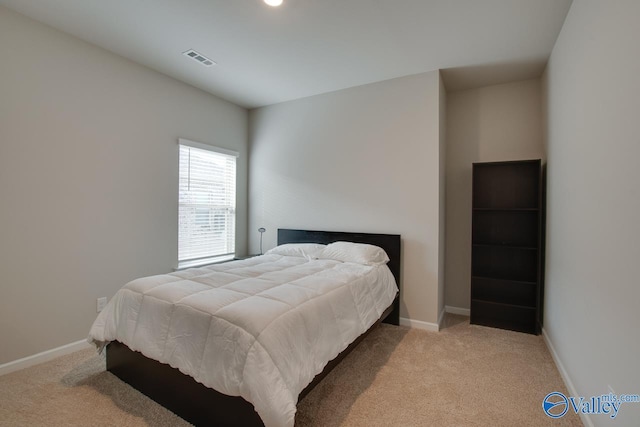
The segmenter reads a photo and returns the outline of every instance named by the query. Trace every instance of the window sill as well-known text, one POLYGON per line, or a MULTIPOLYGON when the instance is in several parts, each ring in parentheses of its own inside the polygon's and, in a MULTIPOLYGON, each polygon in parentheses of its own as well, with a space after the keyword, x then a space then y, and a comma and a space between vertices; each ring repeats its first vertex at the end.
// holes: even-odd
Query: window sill
POLYGON ((173 270, 178 271, 196 267, 202 267, 208 265, 220 263, 229 261, 234 259, 234 253, 229 255, 219 256, 191 261, 179 262, 178 267, 173 270))

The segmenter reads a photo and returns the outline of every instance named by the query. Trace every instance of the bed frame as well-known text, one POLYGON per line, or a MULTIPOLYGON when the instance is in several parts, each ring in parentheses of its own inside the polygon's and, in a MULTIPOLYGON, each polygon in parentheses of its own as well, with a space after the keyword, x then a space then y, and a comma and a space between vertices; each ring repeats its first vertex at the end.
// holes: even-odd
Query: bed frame
MULTIPOLYGON (((148 358, 117 341, 113 341, 107 347, 107 370, 152 399, 194 425, 219 426, 264 426, 252 405, 241 397, 228 396, 205 386, 170 366, 148 358)), ((347 241, 377 245, 386 251, 390 259, 388 266, 400 287, 400 269, 401 239, 399 235, 278 229, 278 244, 293 243, 321 243, 326 244, 338 241, 347 241)), ((300 394, 299 401, 305 396, 372 330, 381 322, 399 325, 399 294, 376 323, 367 331, 359 337, 325 367, 300 394)))

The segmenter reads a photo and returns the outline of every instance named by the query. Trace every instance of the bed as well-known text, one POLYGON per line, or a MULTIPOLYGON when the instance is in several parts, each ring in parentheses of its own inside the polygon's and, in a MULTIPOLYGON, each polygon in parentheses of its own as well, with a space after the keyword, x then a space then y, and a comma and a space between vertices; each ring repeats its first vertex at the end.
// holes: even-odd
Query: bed
POLYGON ((107 344, 107 369, 132 386, 195 425, 293 425, 295 403, 301 399, 381 321, 398 325, 399 309, 398 288, 394 286, 392 295, 388 282, 400 283, 400 235, 311 231, 279 229, 277 245, 296 244, 332 244, 336 247, 344 242, 364 243, 382 248, 388 257, 388 263, 377 263, 373 267, 325 258, 284 256, 279 252, 219 266, 215 270, 191 269, 184 272, 139 279, 130 283, 112 299, 110 309, 119 315, 97 317, 89 339, 99 345, 107 344), (255 286, 263 287, 258 294, 231 303, 217 311, 208 328, 200 307, 213 291, 234 298, 250 282, 253 293, 255 286), (381 297, 370 306, 361 301, 371 298, 368 290, 358 290, 368 281, 387 283, 376 287, 381 297), (229 285, 211 290, 205 287, 213 279, 229 281, 229 285), (270 287, 269 283, 279 276, 285 276, 284 285, 270 287), (264 306, 268 317, 243 316, 251 311, 261 315, 264 306), (129 330, 115 335, 103 331, 125 330, 126 323, 131 323, 129 330), (123 302, 128 299, 139 303, 134 310, 123 302), (259 311, 254 304, 258 295, 261 301, 259 311), (122 324, 118 328, 113 323, 117 317, 122 324), (156 306, 153 311, 144 307, 156 306), (227 327, 230 321, 238 324, 227 327))

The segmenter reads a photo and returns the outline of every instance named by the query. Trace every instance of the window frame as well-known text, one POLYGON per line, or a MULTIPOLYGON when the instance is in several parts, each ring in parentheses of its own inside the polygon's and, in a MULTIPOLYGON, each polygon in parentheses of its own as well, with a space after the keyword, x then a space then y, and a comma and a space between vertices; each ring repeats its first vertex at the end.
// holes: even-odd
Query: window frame
POLYGON ((237 235, 237 169, 239 154, 237 151, 227 149, 182 138, 178 138, 178 196, 177 241, 178 245, 177 249, 177 266, 176 270, 206 265, 230 260, 235 257, 235 242, 237 235), (180 184, 181 174, 180 156, 181 146, 192 148, 235 158, 234 190, 233 207, 234 224, 232 232, 233 234, 233 250, 231 253, 207 256, 196 258, 184 259, 180 260, 180 244, 181 240, 180 221, 181 199, 181 189, 180 184))

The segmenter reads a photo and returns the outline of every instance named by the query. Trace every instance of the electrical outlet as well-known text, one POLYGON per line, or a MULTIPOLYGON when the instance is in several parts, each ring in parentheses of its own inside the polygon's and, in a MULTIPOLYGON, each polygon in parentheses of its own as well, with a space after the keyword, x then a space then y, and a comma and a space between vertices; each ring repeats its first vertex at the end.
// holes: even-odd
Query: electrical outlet
POLYGON ((105 307, 107 303, 107 299, 106 297, 102 297, 97 299, 97 312, 101 312, 105 307))

